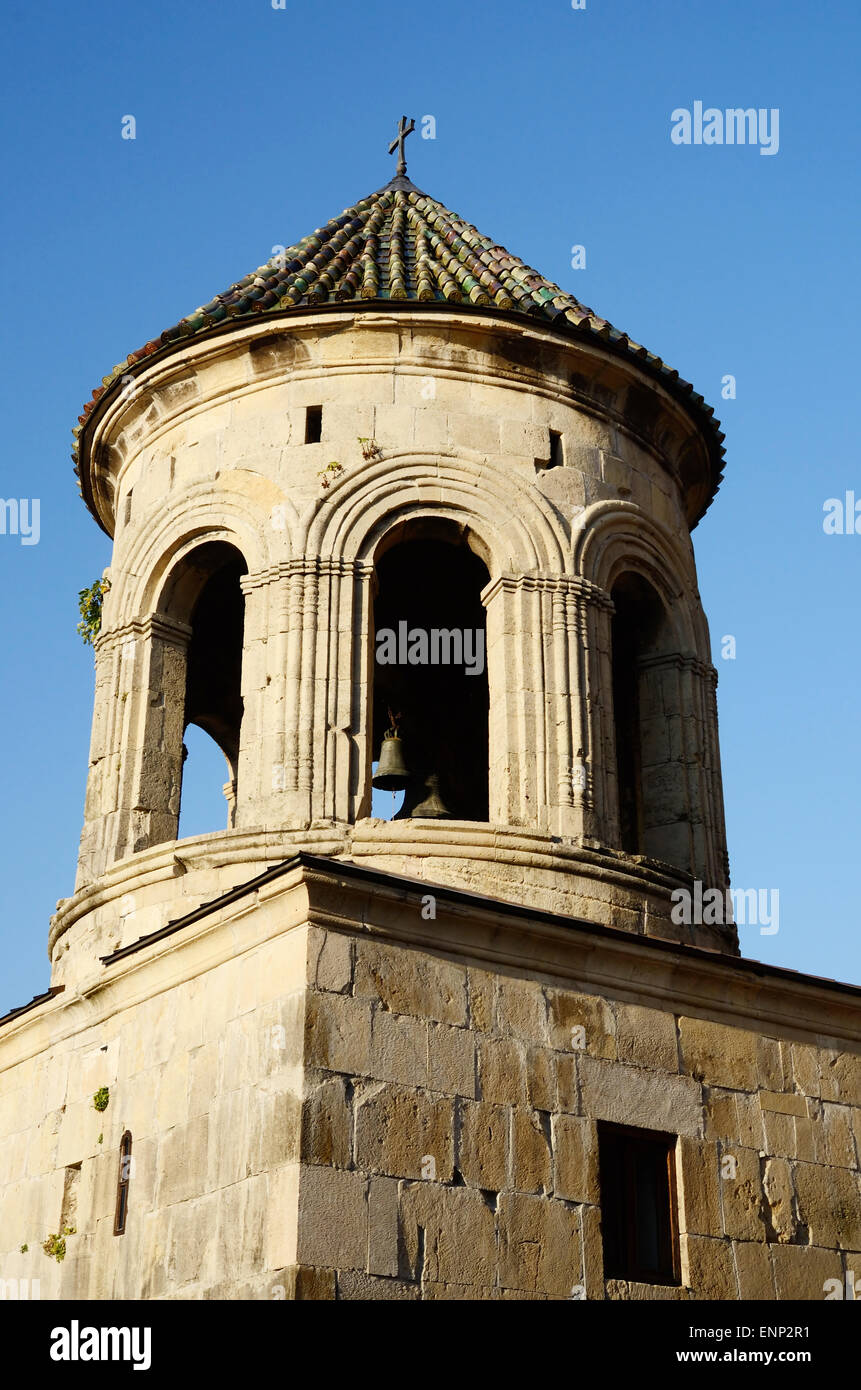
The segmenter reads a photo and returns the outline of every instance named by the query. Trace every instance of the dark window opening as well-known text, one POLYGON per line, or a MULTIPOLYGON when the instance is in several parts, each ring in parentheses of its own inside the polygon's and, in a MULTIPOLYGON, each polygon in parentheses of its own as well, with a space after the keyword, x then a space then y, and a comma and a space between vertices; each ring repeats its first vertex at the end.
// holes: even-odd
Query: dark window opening
POLYGON ((310 406, 306 408, 305 431, 305 444, 320 443, 322 435, 322 406, 310 406))
MULTIPOLYGON (((488 727, 489 695, 486 642, 486 613, 480 596, 490 577, 486 565, 470 548, 462 528, 449 521, 423 521, 403 530, 404 538, 389 548, 377 562, 374 610, 372 761, 384 758, 385 768, 396 762, 402 775, 388 779, 387 790, 404 790, 404 799, 396 819, 447 817, 483 821, 488 819, 488 727), (383 751, 384 735, 397 729, 398 743, 383 751)), ((374 805, 374 814, 385 816, 385 807, 374 805)))
POLYGON ((127 525, 131 522, 132 514, 132 507, 133 489, 129 489, 125 502, 124 524, 127 525))
MULTIPOLYGON (((194 554, 195 561, 211 569, 198 595, 191 617, 192 634, 188 649, 184 722, 185 732, 193 725, 207 733, 220 750, 227 762, 226 794, 228 805, 227 824, 230 829, 235 798, 243 704, 241 693, 241 676, 244 623, 244 598, 239 579, 248 571, 240 553, 224 543, 211 542, 194 554)), ((183 762, 188 752, 188 744, 183 745, 183 762)), ((225 768, 220 769, 223 790, 225 768)))
POLYGON ((655 769, 665 762, 668 731, 660 726, 663 704, 654 705, 661 678, 659 670, 649 675, 647 668, 648 659, 659 654, 668 640, 663 606, 651 586, 638 575, 629 573, 622 576, 611 591, 615 610, 612 623, 613 698, 620 837, 621 849, 630 854, 652 854, 662 858, 659 844, 650 832, 652 816, 645 790, 644 768, 655 769))
POLYGON ((123 1135, 121 1140, 115 1213, 114 1234, 121 1235, 125 1233, 128 1210, 129 1192, 129 1185, 133 1167, 132 1152, 132 1136, 127 1130, 123 1135))
POLYGON ((548 468, 554 468, 559 467, 564 465, 564 461, 563 438, 561 433, 553 430, 549 431, 550 454, 548 468))
POLYGON ((675 1285, 680 1284, 680 1271, 675 1166, 676 1135, 602 1123, 598 1123, 601 1214, 605 1277, 652 1284, 675 1285))

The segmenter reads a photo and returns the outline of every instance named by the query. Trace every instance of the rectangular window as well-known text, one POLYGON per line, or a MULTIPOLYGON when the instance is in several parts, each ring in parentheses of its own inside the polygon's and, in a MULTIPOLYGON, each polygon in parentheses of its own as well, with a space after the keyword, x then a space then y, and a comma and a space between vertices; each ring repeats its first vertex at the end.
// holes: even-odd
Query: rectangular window
POLYGON ((675 1166, 676 1135, 603 1123, 598 1123, 599 1165, 605 1277, 654 1284, 672 1285, 680 1283, 680 1275, 675 1166))
POLYGON ((306 408, 305 439, 305 444, 317 443, 321 441, 322 431, 322 406, 310 406, 306 408))
POLYGON ((561 433, 550 429, 549 434, 550 449, 549 468, 559 467, 564 465, 563 439, 561 433))

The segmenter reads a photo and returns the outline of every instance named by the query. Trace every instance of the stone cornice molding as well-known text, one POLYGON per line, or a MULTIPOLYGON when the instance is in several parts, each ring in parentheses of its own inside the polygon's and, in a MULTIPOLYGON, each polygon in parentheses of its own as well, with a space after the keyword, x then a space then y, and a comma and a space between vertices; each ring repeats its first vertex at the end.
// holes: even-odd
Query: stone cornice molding
POLYGON ((99 636, 95 644, 95 649, 98 655, 104 655, 129 641, 149 642, 154 638, 182 648, 187 647, 192 635, 192 627, 162 614, 152 614, 145 617, 133 620, 99 636))
POLYGON ((561 574, 542 574, 534 573, 516 574, 508 572, 499 576, 486 587, 481 595, 486 607, 499 591, 512 592, 521 591, 568 595, 610 612, 615 610, 609 594, 599 586, 581 577, 561 574))

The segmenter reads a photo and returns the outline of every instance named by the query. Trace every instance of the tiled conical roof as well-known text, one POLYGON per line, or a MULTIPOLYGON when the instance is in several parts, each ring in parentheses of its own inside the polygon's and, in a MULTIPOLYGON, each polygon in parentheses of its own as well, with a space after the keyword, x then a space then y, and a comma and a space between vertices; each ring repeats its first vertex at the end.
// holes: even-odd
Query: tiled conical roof
POLYGON ((388 184, 253 271, 132 354, 104 378, 79 417, 73 456, 77 470, 80 436, 95 405, 116 381, 145 359, 188 337, 267 315, 331 305, 448 304, 532 318, 568 335, 597 339, 608 348, 634 360, 655 376, 699 418, 711 446, 715 488, 720 480, 723 436, 712 410, 690 384, 650 352, 410 182, 400 174, 388 184))

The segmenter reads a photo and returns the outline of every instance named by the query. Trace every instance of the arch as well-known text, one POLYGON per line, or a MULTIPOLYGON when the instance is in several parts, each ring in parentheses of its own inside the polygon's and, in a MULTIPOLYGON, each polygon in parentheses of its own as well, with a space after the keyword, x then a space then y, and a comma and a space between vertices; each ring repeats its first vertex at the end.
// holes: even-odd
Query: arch
POLYGON ((572 532, 572 559, 575 573, 606 593, 610 592, 621 574, 628 571, 638 572, 657 593, 676 626, 680 654, 694 655, 706 663, 710 660, 708 633, 698 594, 692 553, 667 530, 633 503, 618 501, 602 501, 587 508, 578 517, 572 532))
POLYGON ((434 513, 470 528, 487 548, 492 578, 506 571, 564 573, 570 569, 564 533, 557 513, 532 483, 528 486, 489 467, 484 455, 436 450, 427 452, 404 451, 338 480, 325 499, 318 499, 303 519, 302 536, 304 552, 320 557, 371 561, 381 537, 400 520, 434 513))
POLYGON ((285 501, 284 526, 273 526, 271 514, 234 490, 215 490, 208 481, 187 489, 146 518, 146 523, 136 530, 128 547, 117 560, 126 580, 109 593, 111 627, 122 626, 159 609, 162 591, 174 566, 204 540, 220 540, 233 545, 244 557, 249 574, 259 573, 291 557, 297 519, 296 509, 292 502, 285 501))

